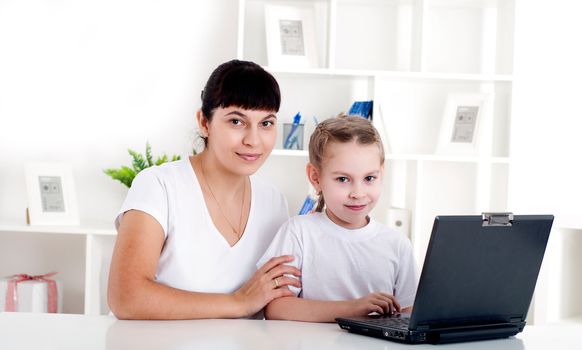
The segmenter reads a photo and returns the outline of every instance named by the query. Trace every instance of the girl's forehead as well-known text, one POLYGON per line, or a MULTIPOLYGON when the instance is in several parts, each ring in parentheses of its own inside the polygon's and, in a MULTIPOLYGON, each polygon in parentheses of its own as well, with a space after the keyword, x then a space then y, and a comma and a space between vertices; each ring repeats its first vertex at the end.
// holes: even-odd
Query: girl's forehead
POLYGON ((364 163, 367 164, 381 163, 381 156, 379 147, 377 143, 363 145, 354 141, 352 142, 343 143, 337 142, 330 142, 327 146, 323 157, 322 158, 323 166, 339 163, 353 164, 354 167, 364 163))
POLYGON ((343 143, 343 142, 332 141, 327 144, 326 147, 323 158, 330 158, 341 155, 347 155, 355 153, 365 153, 380 154, 379 144, 375 143, 369 144, 361 144, 354 140, 354 141, 347 142, 343 143))

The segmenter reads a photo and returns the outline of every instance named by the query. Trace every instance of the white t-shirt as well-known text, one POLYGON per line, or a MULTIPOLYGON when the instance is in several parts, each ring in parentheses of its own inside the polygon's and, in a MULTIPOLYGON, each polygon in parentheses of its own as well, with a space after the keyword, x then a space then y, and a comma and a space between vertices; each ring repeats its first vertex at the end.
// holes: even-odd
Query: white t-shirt
POLYGON ((292 217, 281 227, 273 241, 257 265, 261 265, 271 257, 286 254, 295 256, 295 260, 291 263, 302 271, 301 277, 302 289, 289 287, 295 294, 306 299, 319 300, 348 300, 360 298, 373 292, 384 292, 394 295, 403 308, 413 305, 418 281, 418 273, 410 242, 406 236, 371 219, 365 227, 353 230, 344 228, 331 221, 324 212, 292 217))
POLYGON ((213 293, 231 293, 241 287, 256 271, 255 263, 265 251, 281 224, 288 219, 287 199, 275 188, 251 177, 251 205, 247 225, 241 238, 232 248, 214 225, 207 209, 199 183, 189 160, 185 159, 145 169, 136 176, 115 222, 117 228, 124 212, 133 209, 140 210, 152 216, 160 223, 165 235, 165 240, 157 268, 155 277, 158 282, 182 290, 213 293))

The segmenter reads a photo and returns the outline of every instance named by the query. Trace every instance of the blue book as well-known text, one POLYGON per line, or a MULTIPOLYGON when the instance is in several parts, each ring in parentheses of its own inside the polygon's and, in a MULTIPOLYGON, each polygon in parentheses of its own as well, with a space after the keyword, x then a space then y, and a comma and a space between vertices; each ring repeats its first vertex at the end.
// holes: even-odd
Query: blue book
POLYGON ((355 115, 363 117, 363 118, 372 120, 373 105, 373 101, 357 101, 352 104, 352 105, 348 113, 348 115, 355 115))

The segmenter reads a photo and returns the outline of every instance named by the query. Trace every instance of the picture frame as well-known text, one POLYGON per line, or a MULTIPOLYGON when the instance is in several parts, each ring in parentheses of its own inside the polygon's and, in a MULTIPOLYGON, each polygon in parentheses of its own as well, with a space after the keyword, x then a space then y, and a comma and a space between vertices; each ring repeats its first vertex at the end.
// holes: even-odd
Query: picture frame
POLYGON ((460 93, 458 94, 449 94, 447 98, 441 124, 436 153, 443 155, 477 155, 484 154, 487 150, 489 144, 491 125, 491 107, 493 100, 493 94, 485 93, 460 93))
POLYGON ((278 4, 264 4, 265 18, 265 28, 267 52, 268 63, 269 67, 278 68, 314 68, 318 67, 318 57, 316 47, 315 24, 315 11, 313 6, 294 6, 278 4))
POLYGON ((79 217, 72 168, 69 164, 61 163, 29 163, 25 165, 25 176, 28 207, 27 214, 27 222, 31 225, 79 225, 79 217))

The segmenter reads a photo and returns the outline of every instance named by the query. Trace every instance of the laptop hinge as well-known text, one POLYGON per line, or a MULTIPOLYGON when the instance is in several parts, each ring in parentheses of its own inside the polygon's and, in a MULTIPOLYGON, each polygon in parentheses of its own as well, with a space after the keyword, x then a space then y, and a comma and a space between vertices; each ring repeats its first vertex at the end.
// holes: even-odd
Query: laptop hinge
POLYGON ((482 215, 482 226, 512 226, 513 221, 514 217, 513 213, 509 212, 499 212, 495 213, 491 212, 483 212, 482 215))

